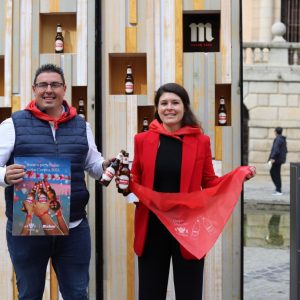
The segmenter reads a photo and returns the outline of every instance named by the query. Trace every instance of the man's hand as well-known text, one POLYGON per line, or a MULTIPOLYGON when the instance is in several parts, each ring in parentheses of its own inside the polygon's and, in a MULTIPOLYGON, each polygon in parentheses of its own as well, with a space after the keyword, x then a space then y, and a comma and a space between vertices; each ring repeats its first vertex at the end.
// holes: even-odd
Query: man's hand
POLYGON ((25 167, 22 165, 17 164, 13 164, 6 167, 5 179, 4 177, 4 179, 7 184, 11 185, 16 184, 22 181, 26 173, 25 171, 25 167))
POLYGON ((102 163, 102 167, 103 171, 105 171, 107 167, 112 163, 110 162, 112 162, 117 158, 112 158, 110 159, 104 160, 102 163))

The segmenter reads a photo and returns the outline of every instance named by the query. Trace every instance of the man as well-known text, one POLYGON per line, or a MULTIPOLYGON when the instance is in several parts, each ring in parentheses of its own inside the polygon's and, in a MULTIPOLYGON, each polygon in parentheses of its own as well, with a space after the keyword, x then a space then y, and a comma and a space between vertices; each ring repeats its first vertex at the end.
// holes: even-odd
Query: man
POLYGON ((42 299, 44 289, 47 264, 50 257, 57 276, 61 294, 65 300, 88 299, 87 290, 89 279, 89 266, 91 251, 90 229, 86 216, 85 208, 89 199, 89 195, 85 182, 84 170, 88 172, 93 178, 99 179, 110 161, 104 159, 97 149, 90 126, 81 117, 77 116, 75 108, 70 106, 64 98, 66 90, 65 79, 62 69, 52 64, 47 64, 40 67, 36 72, 32 88, 35 97, 24 110, 13 113, 11 118, 4 121, 0 126, 0 185, 5 187, 6 215, 8 219, 7 226, 7 241, 9 251, 16 275, 19 294, 19 299, 42 299), (71 194, 69 236, 12 236, 13 196, 13 185, 22 181, 25 174, 24 166, 13 163, 16 156, 29 156, 34 157, 51 156, 69 159, 71 163, 71 194))
POLYGON ((272 195, 274 195, 279 196, 283 194, 281 190, 281 165, 286 162, 287 148, 286 137, 281 135, 283 130, 281 127, 276 127, 274 132, 276 137, 274 139, 271 151, 269 158, 269 162, 271 166, 270 172, 271 178, 276 188, 276 189, 272 195))

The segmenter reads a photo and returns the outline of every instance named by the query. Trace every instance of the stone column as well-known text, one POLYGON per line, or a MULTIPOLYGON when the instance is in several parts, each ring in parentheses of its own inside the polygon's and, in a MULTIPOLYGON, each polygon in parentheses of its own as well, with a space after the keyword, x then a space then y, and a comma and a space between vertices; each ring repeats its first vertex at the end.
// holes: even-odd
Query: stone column
POLYGON ((270 29, 273 23, 273 15, 274 7, 273 0, 261 0, 260 15, 260 27, 259 36, 260 42, 270 42, 272 38, 271 31, 270 29))

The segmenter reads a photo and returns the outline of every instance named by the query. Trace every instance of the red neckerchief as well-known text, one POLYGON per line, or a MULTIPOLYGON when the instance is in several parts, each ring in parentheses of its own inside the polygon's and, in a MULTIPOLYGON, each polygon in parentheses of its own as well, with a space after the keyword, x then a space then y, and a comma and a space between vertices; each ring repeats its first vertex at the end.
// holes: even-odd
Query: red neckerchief
POLYGON ((215 186, 203 190, 187 193, 166 193, 156 192, 133 181, 130 182, 130 189, 144 205, 156 215, 168 230, 186 250, 196 258, 201 259, 212 247, 221 233, 227 221, 231 215, 238 200, 242 189, 243 183, 247 175, 252 174, 249 166, 239 167, 222 177, 222 181, 215 186))
POLYGON ((181 140, 182 140, 182 136, 187 135, 196 135, 201 134, 201 131, 199 127, 185 126, 173 132, 170 132, 165 129, 162 124, 163 123, 159 123, 158 120, 153 120, 155 121, 152 121, 149 127, 149 131, 156 132, 156 133, 165 135, 171 137, 181 140))
POLYGON ((38 108, 36 104, 36 100, 32 100, 26 107, 25 110, 31 111, 31 112, 36 118, 50 122, 48 121, 50 121, 54 123, 54 129, 57 130, 60 123, 64 123, 73 118, 77 115, 76 109, 68 104, 66 100, 63 100, 63 104, 62 105, 64 106, 65 110, 59 118, 55 118, 51 117, 45 113, 44 113, 38 108))

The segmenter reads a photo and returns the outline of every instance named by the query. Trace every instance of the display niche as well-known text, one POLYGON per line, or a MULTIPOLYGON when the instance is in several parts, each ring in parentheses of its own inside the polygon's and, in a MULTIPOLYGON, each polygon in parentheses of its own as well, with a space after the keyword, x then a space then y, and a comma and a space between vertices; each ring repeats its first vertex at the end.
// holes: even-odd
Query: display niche
POLYGON ((231 84, 216 84, 215 87, 215 125, 218 126, 231 126, 231 84))
POLYGON ((86 121, 88 117, 87 112, 88 114, 87 103, 87 87, 85 86, 73 86, 72 89, 72 106, 76 108, 77 112, 78 113, 79 113, 78 109, 79 109, 80 100, 84 101, 83 102, 83 105, 85 117, 86 121))
POLYGON ((40 14, 40 53, 55 53, 55 41, 57 25, 59 23, 62 27, 62 33, 64 40, 64 53, 76 53, 77 36, 76 27, 77 29, 76 18, 76 13, 48 13, 46 14, 40 14))
POLYGON ((120 95, 125 94, 125 82, 127 67, 129 64, 132 68, 132 74, 134 82, 133 94, 138 95, 147 95, 147 61, 145 53, 109 53, 109 90, 110 94, 115 95, 120 95))

